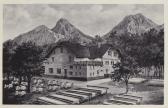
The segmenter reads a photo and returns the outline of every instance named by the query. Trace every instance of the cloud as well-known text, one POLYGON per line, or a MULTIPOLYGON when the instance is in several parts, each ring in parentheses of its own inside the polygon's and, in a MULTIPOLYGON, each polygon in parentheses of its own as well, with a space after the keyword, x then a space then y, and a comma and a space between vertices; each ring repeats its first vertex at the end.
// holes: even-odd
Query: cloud
POLYGON ((141 4, 137 5, 129 4, 121 4, 123 5, 117 4, 80 4, 76 5, 70 4, 56 4, 58 5, 50 4, 32 4, 34 5, 28 4, 19 4, 13 5, 7 4, 9 5, 4 5, 4 20, 3 24, 4 32, 4 40, 10 39, 15 37, 20 34, 28 31, 38 26, 43 24, 49 27, 50 28, 52 28, 61 17, 68 19, 70 22, 78 28, 85 33, 90 35, 93 36, 97 34, 102 35, 108 32, 116 25, 127 15, 139 13, 143 14, 158 24, 163 24, 163 5, 141 4))

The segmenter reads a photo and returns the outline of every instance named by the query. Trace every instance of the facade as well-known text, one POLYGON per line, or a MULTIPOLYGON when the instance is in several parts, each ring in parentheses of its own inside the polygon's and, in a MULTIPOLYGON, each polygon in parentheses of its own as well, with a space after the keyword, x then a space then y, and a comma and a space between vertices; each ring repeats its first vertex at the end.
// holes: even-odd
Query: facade
POLYGON ((61 44, 57 45, 54 47, 52 49, 48 54, 44 63, 45 71, 45 73, 43 74, 48 75, 58 77, 74 79, 85 80, 90 80, 94 79, 103 78, 105 77, 113 71, 113 69, 112 67, 115 63, 120 61, 118 51, 107 45, 101 45, 103 46, 98 48, 96 47, 88 47, 76 44, 74 44, 76 45, 67 43, 65 44, 61 44))

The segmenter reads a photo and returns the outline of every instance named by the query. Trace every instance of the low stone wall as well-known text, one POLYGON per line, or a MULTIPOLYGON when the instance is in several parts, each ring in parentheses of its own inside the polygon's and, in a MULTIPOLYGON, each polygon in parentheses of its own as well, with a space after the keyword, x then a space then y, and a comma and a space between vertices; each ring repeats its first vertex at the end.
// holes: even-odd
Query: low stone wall
POLYGON ((107 78, 107 75, 106 77, 104 76, 91 77, 85 78, 76 77, 72 77, 66 78, 62 76, 50 75, 42 75, 45 77, 57 78, 60 79, 58 78, 63 79, 69 79, 81 81, 88 81, 100 79, 107 78))

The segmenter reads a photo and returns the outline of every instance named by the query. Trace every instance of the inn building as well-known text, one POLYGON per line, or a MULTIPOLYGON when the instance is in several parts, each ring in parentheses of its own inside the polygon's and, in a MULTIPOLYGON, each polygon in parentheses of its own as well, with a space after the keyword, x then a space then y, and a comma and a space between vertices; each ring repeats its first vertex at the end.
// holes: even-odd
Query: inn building
POLYGON ((63 42, 58 44, 56 44, 47 54, 45 62, 44 60, 45 74, 44 72, 45 75, 58 77, 71 79, 86 80, 91 80, 95 79, 104 78, 108 76, 113 71, 113 65, 118 62, 120 62, 120 55, 118 50, 107 44, 103 44, 98 46, 92 46, 90 47, 78 44, 74 44, 67 42, 63 42))

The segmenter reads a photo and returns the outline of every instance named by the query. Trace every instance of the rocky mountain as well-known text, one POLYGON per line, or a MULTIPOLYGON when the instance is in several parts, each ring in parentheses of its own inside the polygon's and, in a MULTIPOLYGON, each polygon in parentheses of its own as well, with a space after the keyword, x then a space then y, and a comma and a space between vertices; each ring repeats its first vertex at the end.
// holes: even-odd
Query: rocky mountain
POLYGON ((86 35, 80 31, 80 30, 75 27, 70 23, 69 22, 68 20, 61 18, 56 24, 56 26, 52 29, 50 29, 44 25, 41 25, 28 32, 21 34, 15 38, 13 40, 14 43, 21 44, 21 43, 30 41, 36 43, 36 44, 41 46, 50 44, 58 42, 60 39, 65 40, 74 39, 74 38, 78 39, 79 43, 86 43, 91 42, 93 38, 87 35, 86 35))
POLYGON ((44 25, 41 25, 37 27, 30 31, 26 33, 24 33, 20 35, 13 40, 13 42, 16 42, 18 44, 22 44, 20 43, 31 41, 31 42, 35 42, 36 44, 42 46, 40 45, 44 45, 54 43, 58 41, 59 39, 64 38, 64 36, 59 34, 57 34, 49 29, 49 28, 44 25))
POLYGON ((72 38, 70 39, 75 38, 79 38, 81 44, 82 43, 86 43, 91 42, 93 38, 85 34, 78 29, 67 20, 63 18, 61 18, 56 24, 54 28, 52 28, 52 32, 53 31, 56 33, 64 35, 67 39, 72 38))
POLYGON ((117 25, 108 33, 105 36, 104 34, 104 38, 108 37, 112 32, 116 32, 118 35, 126 33, 135 34, 139 34, 143 33, 150 28, 152 28, 158 26, 158 25, 151 20, 146 17, 140 13, 133 15, 131 15, 124 17, 124 19, 117 25))
POLYGON ((147 31, 152 30, 150 29, 154 29, 159 32, 161 29, 164 29, 164 24, 160 25, 158 25, 154 27, 148 29, 147 31))

